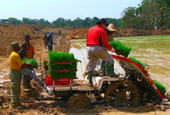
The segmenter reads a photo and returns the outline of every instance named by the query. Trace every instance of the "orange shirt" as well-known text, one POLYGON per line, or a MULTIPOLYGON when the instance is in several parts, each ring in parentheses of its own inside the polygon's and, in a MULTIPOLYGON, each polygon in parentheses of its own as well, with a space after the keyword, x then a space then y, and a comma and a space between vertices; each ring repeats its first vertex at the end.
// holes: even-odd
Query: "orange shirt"
POLYGON ((24 63, 21 59, 18 53, 14 51, 13 51, 10 56, 9 68, 15 70, 20 70, 21 65, 25 64, 24 63))
POLYGON ((26 58, 30 59, 34 56, 32 55, 35 55, 35 53, 33 45, 30 43, 30 48, 29 46, 26 52, 26 58))

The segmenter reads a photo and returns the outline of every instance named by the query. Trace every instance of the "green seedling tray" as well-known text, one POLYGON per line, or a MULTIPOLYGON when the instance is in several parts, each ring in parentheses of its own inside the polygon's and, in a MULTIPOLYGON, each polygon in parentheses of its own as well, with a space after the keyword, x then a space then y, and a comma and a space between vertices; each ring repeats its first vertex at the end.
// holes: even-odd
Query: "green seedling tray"
POLYGON ((129 47, 125 46, 125 44, 119 41, 111 41, 110 40, 109 45, 112 47, 118 52, 122 55, 126 57, 128 57, 129 53, 130 55, 131 47, 129 47))

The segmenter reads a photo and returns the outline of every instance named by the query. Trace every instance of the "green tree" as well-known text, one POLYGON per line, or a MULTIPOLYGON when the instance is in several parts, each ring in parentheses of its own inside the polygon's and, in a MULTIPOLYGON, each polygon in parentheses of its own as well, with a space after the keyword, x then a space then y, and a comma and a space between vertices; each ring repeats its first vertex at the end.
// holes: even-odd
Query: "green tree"
POLYGON ((83 26, 84 28, 83 24, 83 20, 81 18, 77 17, 74 21, 73 19, 73 25, 71 26, 76 27, 82 28, 83 26))
POLYGON ((23 17, 22 22, 25 24, 29 24, 27 25, 32 24, 37 24, 38 20, 36 19, 32 19, 23 17))
MULTIPOLYGON (((32 24, 45 25, 45 26, 49 25, 53 25, 57 27, 69 26, 74 27, 84 28, 83 27, 89 28, 95 25, 96 25, 96 23, 98 19, 97 17, 92 17, 94 18, 87 17, 84 19, 82 19, 78 17, 74 20, 73 21, 70 19, 65 19, 61 17, 60 17, 52 22, 51 23, 47 20, 46 20, 43 18, 42 18, 38 20, 39 19, 35 19, 27 18, 23 17, 22 21, 15 18, 4 19, 0 19, 0 23, 5 23, 3 24, 9 23, 18 25, 22 23, 29 25, 32 24)), ((108 23, 113 23, 116 27, 120 27, 120 26, 122 23, 121 19, 110 18, 106 18, 106 19, 108 23)))
POLYGON ((43 25, 48 26, 46 25, 51 25, 49 21, 42 18, 42 19, 37 20, 37 24, 39 25, 43 25))
POLYGON ((67 20, 61 17, 52 22, 52 25, 55 25, 56 27, 61 26, 66 26, 67 24, 67 20))
POLYGON ((8 22, 8 19, 0 19, 0 23, 5 24, 9 23, 8 22))
POLYGON ((139 8, 138 9, 140 15, 140 19, 144 21, 145 21, 147 28, 150 29, 160 30, 165 28, 169 26, 170 22, 170 4, 168 0, 143 0, 139 8))
POLYGON ((135 24, 136 26, 138 16, 136 12, 136 8, 134 7, 129 7, 125 9, 122 13, 123 17, 122 18, 122 27, 129 28, 135 28, 135 24))
POLYGON ((9 19, 8 17, 8 22, 9 24, 13 24, 18 25, 22 23, 21 21, 16 19, 17 18, 10 17, 9 19))

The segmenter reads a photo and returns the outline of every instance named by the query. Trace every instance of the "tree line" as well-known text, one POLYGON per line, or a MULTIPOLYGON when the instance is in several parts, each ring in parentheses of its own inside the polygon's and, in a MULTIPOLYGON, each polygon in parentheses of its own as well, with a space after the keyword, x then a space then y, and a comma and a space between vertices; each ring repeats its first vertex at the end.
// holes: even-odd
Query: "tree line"
MULTIPOLYGON (((120 19, 110 18, 106 18, 107 22, 110 23, 112 23, 116 26, 114 27, 123 28, 134 28, 146 30, 151 30, 156 29, 154 30, 170 29, 170 0, 142 0, 141 4, 138 5, 138 7, 131 7, 125 8, 123 12, 122 13, 122 18, 120 19)), ((53 25, 57 27, 69 26, 74 27, 82 28, 84 27, 89 28, 95 25, 95 22, 100 18, 94 17, 92 18, 88 17, 84 18, 86 19, 82 19, 78 17, 74 20, 69 19, 65 19, 61 17, 51 22, 42 18, 43 19, 32 19, 23 17, 22 21, 15 18, 11 17, 7 19, 0 19, 0 23, 7 24, 7 23, 12 24, 18 25, 23 23, 26 24, 32 24, 45 25, 45 26, 49 25, 53 25)))
POLYGON ((143 0, 136 9, 136 7, 129 7, 125 9, 122 13, 122 19, 121 17, 123 24, 122 22, 122 27, 130 28, 134 28, 148 30, 156 30, 169 29, 170 27, 170 0, 143 0))
MULTIPOLYGON (((72 21, 71 19, 65 19, 61 17, 57 19, 52 22, 47 21, 49 20, 41 19, 34 19, 22 17, 24 18, 21 20, 11 17, 7 19, 0 19, 0 23, 5 24, 13 24, 18 25, 23 23, 24 24, 29 24, 27 25, 34 24, 49 26, 47 25, 53 25, 57 27, 69 26, 73 27, 84 28, 82 27, 90 28, 90 27, 95 25, 96 21, 100 18, 94 17, 93 18, 87 17, 84 19, 79 18, 79 17, 72 21)), ((108 23, 112 23, 117 27, 119 28, 120 27, 122 23, 121 19, 110 18, 106 18, 106 19, 108 23)))

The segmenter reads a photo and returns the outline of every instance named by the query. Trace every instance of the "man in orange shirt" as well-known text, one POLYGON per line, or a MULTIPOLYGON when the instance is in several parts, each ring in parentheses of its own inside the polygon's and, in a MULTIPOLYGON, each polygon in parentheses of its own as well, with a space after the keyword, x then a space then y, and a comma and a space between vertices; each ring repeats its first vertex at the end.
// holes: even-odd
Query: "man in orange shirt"
MULTIPOLYGON (((25 42, 27 43, 28 47, 27 49, 25 58, 31 59, 32 57, 33 59, 33 55, 35 55, 34 47, 33 46, 30 42, 30 35, 26 34, 28 35, 25 35, 25 42)), ((32 79, 30 76, 28 76, 24 75, 23 78, 23 83, 24 89, 25 91, 32 88, 30 84, 30 83, 32 79)))
POLYGON ((11 104, 10 109, 14 109, 21 104, 19 102, 20 90, 20 73, 21 68, 32 68, 34 67, 30 64, 25 64, 21 59, 18 53, 19 49, 20 51, 20 46, 18 42, 13 42, 11 45, 13 49, 13 51, 10 56, 9 67, 10 68, 9 77, 11 80, 10 88, 11 90, 11 104))
POLYGON ((35 55, 34 47, 33 46, 30 42, 30 35, 25 35, 25 41, 28 45, 28 48, 26 52, 26 58, 30 59, 34 57, 32 56, 35 55))

